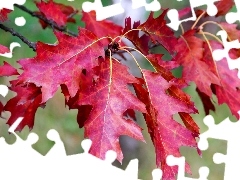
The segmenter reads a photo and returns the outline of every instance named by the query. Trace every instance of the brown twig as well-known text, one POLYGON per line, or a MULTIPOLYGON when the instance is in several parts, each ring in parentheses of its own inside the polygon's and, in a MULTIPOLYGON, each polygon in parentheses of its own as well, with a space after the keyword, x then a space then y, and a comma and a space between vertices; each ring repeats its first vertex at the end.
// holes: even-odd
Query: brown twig
POLYGON ((68 30, 66 26, 59 26, 52 20, 47 19, 46 17, 41 15, 41 14, 36 13, 28 9, 24 6, 16 4, 13 5, 25 12, 29 14, 34 17, 36 17, 40 19, 49 25, 53 28, 58 30, 62 32, 66 32, 66 33, 76 37, 77 35, 77 34, 69 30, 68 30))
POLYGON ((7 32, 9 32, 14 36, 18 37, 20 39, 31 48, 35 51, 36 51, 36 43, 31 42, 19 33, 14 30, 15 29, 9 28, 6 26, 0 23, 0 28, 7 32))

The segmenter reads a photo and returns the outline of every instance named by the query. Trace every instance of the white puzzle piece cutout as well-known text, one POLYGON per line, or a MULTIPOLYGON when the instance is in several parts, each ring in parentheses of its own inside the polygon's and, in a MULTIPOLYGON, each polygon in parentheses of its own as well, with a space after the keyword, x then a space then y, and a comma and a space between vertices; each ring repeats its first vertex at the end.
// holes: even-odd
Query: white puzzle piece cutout
POLYGON ((234 0, 237 11, 238 12, 230 12, 226 14, 225 18, 228 23, 231 24, 235 23, 236 21, 240 22, 240 1, 238 0, 234 0))
POLYGON ((10 45, 10 52, 8 53, 0 54, 0 56, 7 57, 8 58, 12 58, 13 56, 13 49, 16 47, 21 47, 21 45, 20 44, 16 42, 12 42, 10 45))
POLYGON ((159 11, 161 8, 161 6, 159 2, 157 1, 159 0, 153 0, 152 2, 148 3, 147 4, 146 0, 132 0, 132 7, 133 9, 137 9, 143 7, 145 7, 145 10, 148 11, 159 11))
POLYGON ((22 5, 27 1, 25 0, 6 0, 8 1, 4 0, 1 0, 0 7, 0 9, 6 8, 7 9, 13 10, 14 8, 14 4, 22 5))
POLYGON ((34 133, 30 133, 26 141, 22 140, 14 131, 21 122, 23 118, 18 118, 9 129, 9 132, 13 133, 16 137, 16 142, 12 145, 6 144, 4 137, 0 138, 0 162, 1 173, 0 177, 3 179, 15 180, 23 176, 25 180, 38 179, 36 180, 49 179, 66 179, 77 180, 81 179, 86 180, 93 180, 97 179, 104 180, 113 180, 111 179, 120 180, 138 180, 138 159, 131 160, 129 164, 125 170, 120 169, 112 165, 118 155, 113 151, 107 151, 104 161, 88 153, 91 146, 91 140, 87 139, 82 142, 82 148, 84 149, 84 153, 67 156, 65 150, 64 145, 57 131, 52 129, 47 133, 47 137, 51 140, 55 142, 55 144, 49 152, 44 156, 39 153, 32 148, 32 144, 36 143, 39 137, 34 133), (30 175, 26 177, 26 170, 31 173, 34 177, 30 175))
MULTIPOLYGON (((107 6, 103 7, 101 0, 96 0, 93 2, 85 2, 82 4, 82 8, 84 12, 96 11, 96 20, 99 21, 115 16, 120 14, 124 13, 124 8, 122 7, 121 0, 119 0, 119 2, 112 5, 107 6)), ((132 8, 135 9, 142 7, 145 7, 146 11, 156 11, 160 10, 161 6, 158 0, 153 0, 152 2, 148 3, 147 4, 146 0, 132 0, 132 8)))
MULTIPOLYGON (((14 10, 14 4, 22 5, 27 1, 25 0, 8 0, 6 1, 1 1, 0 6, 0 10, 4 8, 12 10, 14 10)), ((26 21, 24 17, 17 17, 15 20, 15 24, 18 26, 22 26, 25 25, 26 21)))
POLYGON ((124 10, 122 6, 121 5, 121 0, 120 3, 115 3, 115 4, 104 7, 101 1, 102 0, 96 0, 92 3, 93 2, 84 2, 82 5, 82 7, 83 11, 88 12, 92 11, 96 11, 96 20, 99 21, 106 19, 110 17, 118 15, 124 13, 124 10))
POLYGON ((3 95, 1 96, 6 97, 7 93, 8 95, 8 90, 9 90, 7 86, 5 85, 0 85, 0 95, 3 95))
POLYGON ((204 118, 204 124, 206 124, 207 125, 209 129, 205 132, 200 135, 200 139, 198 143, 198 147, 202 150, 206 150, 208 147, 208 138, 218 139, 227 141, 227 151, 226 155, 221 154, 216 152, 213 158, 213 159, 216 164, 225 163, 225 165, 224 180, 227 180, 240 179, 240 173, 239 168, 240 168, 239 164, 240 160, 240 144, 239 140, 240 134, 240 121, 235 122, 231 122, 229 118, 227 118, 223 121, 220 123, 216 125, 214 121, 214 118, 210 115, 209 115, 204 118))
POLYGON ((213 16, 217 14, 217 7, 213 4, 218 1, 220 0, 190 0, 191 11, 193 16, 186 19, 180 20, 178 12, 176 9, 172 9, 167 12, 167 15, 171 22, 167 24, 169 27, 176 31, 178 30, 179 26, 182 22, 191 21, 195 21, 196 19, 196 15, 194 9, 194 8, 199 7, 205 5, 207 5, 207 10, 206 10, 209 16, 213 16))
POLYGON ((212 53, 212 57, 213 55, 214 60, 218 61, 224 58, 226 58, 228 63, 229 67, 230 70, 234 69, 238 69, 238 78, 240 78, 240 58, 232 60, 229 55, 229 51, 234 48, 239 49, 240 47, 239 39, 238 41, 237 39, 229 42, 228 40, 227 42, 227 35, 226 31, 222 30, 218 32, 217 35, 220 35, 223 43, 224 49, 220 49, 214 50, 212 53))
POLYGON ((185 157, 175 157, 171 155, 170 154, 167 158, 167 163, 169 166, 173 166, 177 165, 178 167, 178 171, 177 180, 207 180, 207 178, 209 174, 209 168, 207 167, 201 167, 199 170, 199 178, 197 179, 193 178, 185 177, 185 157))

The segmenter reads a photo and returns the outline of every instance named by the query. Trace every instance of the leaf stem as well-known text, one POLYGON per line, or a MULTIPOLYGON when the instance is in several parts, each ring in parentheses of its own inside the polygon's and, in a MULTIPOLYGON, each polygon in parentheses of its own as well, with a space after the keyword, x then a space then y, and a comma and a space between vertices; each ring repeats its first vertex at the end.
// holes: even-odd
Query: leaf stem
POLYGON ((123 50, 125 48, 137 51, 139 53, 149 62, 156 72, 157 72, 156 68, 154 66, 148 58, 138 50, 134 48, 126 46, 121 47, 123 48, 119 48, 123 50))
POLYGON ((136 63, 136 64, 140 70, 142 74, 142 69, 140 65, 137 61, 136 59, 131 52, 126 49, 121 49, 131 55, 134 60, 136 63))
MULTIPOLYGON (((208 24, 215 24, 216 25, 221 29, 225 31, 226 31, 219 23, 212 21, 207 21, 203 23, 198 27, 201 29, 203 29, 203 25, 204 26, 208 24)), ((227 37, 230 42, 231 40, 231 39, 228 35, 227 37)))
POLYGON ((194 29, 199 21, 202 17, 204 14, 205 16, 206 11, 202 11, 204 12, 200 15, 192 26, 191 29, 194 29))
POLYGON ((21 42, 23 42, 29 46, 29 47, 33 49, 33 51, 36 51, 36 43, 31 42, 22 35, 14 30, 15 29, 9 28, 1 23, 0 24, 0 28, 7 32, 11 33, 12 35, 17 37, 23 41, 21 42))
MULTIPOLYGON (((211 46, 209 42, 204 33, 202 33, 203 36, 206 41, 209 48, 211 52, 211 56, 213 51, 211 46)), ((217 66, 216 62, 212 57, 214 65, 216 70, 217 75, 220 79, 220 77, 217 66)), ((220 83, 222 86, 221 80, 220 83)), ((200 32, 202 31, 201 29, 200 32)))
MULTIPOLYGON (((131 52, 125 49, 122 50, 125 51, 131 55, 138 67, 141 73, 146 87, 148 93, 149 92, 150 93, 147 81, 145 76, 143 72, 143 70, 136 59, 131 52)), ((151 102, 152 102, 150 95, 151 94, 148 95, 151 102)))
POLYGON ((31 11, 25 7, 21 5, 15 4, 14 5, 14 6, 29 14, 34 17, 38 17, 36 18, 40 19, 49 25, 53 28, 58 30, 62 32, 66 32, 68 34, 76 37, 77 35, 77 34, 69 30, 68 30, 66 26, 59 26, 52 20, 50 20, 45 17, 41 15, 31 11))
POLYGON ((205 40, 208 45, 211 52, 212 54, 212 50, 213 51, 208 39, 206 37, 203 31, 201 29, 200 32, 203 36, 205 40))
POLYGON ((202 31, 201 29, 199 32, 199 33, 203 35, 203 34, 206 35, 210 36, 216 39, 219 43, 223 44, 223 43, 218 37, 211 33, 202 31))
POLYGON ((113 38, 106 36, 108 37, 103 37, 96 40, 91 43, 83 48, 83 49, 78 52, 70 57, 59 64, 57 65, 60 65, 64 63, 75 56, 76 56, 80 53, 87 49, 89 47, 101 40, 104 39, 108 38, 112 39, 113 38))
POLYGON ((127 34, 130 32, 135 31, 142 31, 139 29, 130 29, 130 30, 126 32, 122 35, 116 37, 112 40, 114 41, 119 37, 121 39, 127 34))
POLYGON ((185 31, 182 24, 180 24, 180 27, 183 35, 185 32, 185 31))
MULTIPOLYGON (((109 102, 111 91, 112 78, 113 70, 112 58, 112 54, 111 50, 108 50, 110 54, 109 62, 110 60, 109 64, 110 62, 110 68, 109 66, 110 70, 109 76, 110 75, 109 79, 108 90, 107 103, 104 110, 105 113, 103 114, 106 114, 106 111, 108 107, 109 103, 109 102)), ((105 115, 104 117, 104 122, 105 120, 105 115)))

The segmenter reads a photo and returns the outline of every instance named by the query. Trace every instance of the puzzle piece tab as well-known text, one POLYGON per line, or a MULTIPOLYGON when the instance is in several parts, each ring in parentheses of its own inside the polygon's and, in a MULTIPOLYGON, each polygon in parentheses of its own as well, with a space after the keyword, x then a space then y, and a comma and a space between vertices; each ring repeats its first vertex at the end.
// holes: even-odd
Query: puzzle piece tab
POLYGON ((235 122, 231 122, 228 117, 223 121, 217 125, 213 122, 215 121, 211 115, 209 115, 204 118, 204 122, 209 128, 209 130, 205 132, 200 135, 200 139, 198 143, 198 147, 202 150, 206 150, 208 147, 208 143, 207 139, 210 138, 218 139, 227 141, 227 151, 226 155, 220 154, 221 153, 216 153, 213 158, 214 162, 218 164, 221 163, 225 163, 225 167, 224 180, 239 179, 240 179, 239 163, 240 161, 240 145, 239 141, 240 133, 239 128, 240 130, 240 121, 235 122))
POLYGON ((185 177, 185 157, 175 157, 171 155, 170 154, 167 158, 167 163, 169 166, 173 166, 177 165, 178 167, 178 171, 177 180, 207 180, 207 178, 209 174, 209 168, 207 167, 201 167, 199 170, 199 178, 197 179, 193 178, 185 177))
POLYGON ((65 150, 64 145, 57 131, 52 129, 47 133, 47 137, 51 140, 55 142, 55 144, 51 150, 44 156, 39 153, 32 148, 32 144, 36 143, 38 137, 35 133, 31 133, 28 137, 26 141, 22 140, 14 131, 21 122, 23 118, 18 118, 8 130, 15 135, 17 140, 13 145, 10 145, 5 142, 4 138, 0 138, 0 165, 1 171, 0 178, 12 180, 18 179, 23 176, 25 180, 35 179, 39 180, 44 179, 67 179, 76 180, 80 179, 87 180, 93 180, 97 179, 102 180, 138 180, 138 159, 131 160, 126 169, 124 170, 118 168, 112 165, 113 162, 117 156, 115 151, 107 151, 104 161, 88 153, 92 143, 89 139, 82 141, 82 148, 84 149, 84 153, 67 156, 65 150), (26 176, 26 168, 33 176, 26 176))
POLYGON ((0 52, 0 56, 7 57, 8 58, 12 58, 13 56, 12 52, 13 54, 13 49, 16 47, 21 47, 21 45, 19 43, 15 42, 14 42, 10 44, 10 52, 8 53, 1 54, 0 52))
POLYGON ((234 22, 239 21, 240 23, 240 1, 238 0, 234 0, 237 11, 238 12, 230 12, 226 14, 225 18, 228 23, 231 24, 236 23, 234 22))
POLYGON ((88 12, 92 11, 96 11, 96 20, 99 21, 103 20, 110 17, 118 15, 124 13, 124 10, 121 4, 121 0, 120 3, 115 3, 115 4, 104 7, 101 1, 102 0, 96 0, 92 3, 93 2, 84 2, 82 5, 82 7, 83 11, 88 12))
POLYGON ((27 1, 25 0, 9 0, 5 1, 1 1, 0 5, 0 9, 3 9, 4 8, 13 10, 14 8, 14 4, 22 5, 27 1))
POLYGON ((238 69, 238 78, 240 78, 240 58, 232 60, 229 55, 229 51, 234 48, 239 49, 240 47, 239 39, 238 41, 237 39, 233 41, 227 41, 227 36, 228 36, 226 31, 222 30, 218 32, 217 35, 220 35, 223 43, 224 49, 221 49, 215 50, 212 52, 213 58, 217 61, 222 60, 220 59, 226 58, 228 63, 229 67, 230 70, 234 69, 238 69))
POLYGON ((146 0, 132 0, 132 8, 135 9, 142 7, 145 7, 146 11, 159 11, 161 8, 161 6, 159 2, 157 1, 159 0, 154 0, 150 3, 147 3, 146 0))
MULTIPOLYGON (((96 20, 99 21, 115 16, 120 14, 124 13, 124 8, 122 7, 121 0, 118 0, 121 2, 115 4, 103 7, 101 0, 96 0, 92 3, 93 2, 85 2, 82 4, 82 8, 84 12, 96 11, 96 20)), ((160 10, 161 6, 158 0, 154 0, 150 3, 146 3, 146 0, 132 0, 132 8, 135 9, 142 7, 145 7, 146 11, 156 11, 160 10)))
POLYGON ((192 15, 193 16, 186 19, 180 20, 178 11, 176 9, 172 9, 168 11, 167 15, 171 22, 168 24, 167 25, 171 28, 176 31, 178 30, 179 26, 182 22, 191 21, 195 21, 196 19, 196 15, 194 9, 194 8, 199 7, 205 5, 207 5, 207 10, 206 10, 209 16, 213 16, 217 14, 217 7, 213 4, 216 2, 220 0, 200 0, 202 1, 194 0, 190 0, 191 9, 192 15))

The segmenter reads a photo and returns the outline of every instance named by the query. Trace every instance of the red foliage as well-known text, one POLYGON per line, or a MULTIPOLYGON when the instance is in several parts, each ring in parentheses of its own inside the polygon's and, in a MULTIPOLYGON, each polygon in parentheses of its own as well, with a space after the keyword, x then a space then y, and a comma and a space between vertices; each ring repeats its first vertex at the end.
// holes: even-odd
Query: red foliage
MULTIPOLYGON (((100 58, 99 66, 94 67, 94 72, 95 76, 93 80, 85 82, 75 100, 76 100, 73 104, 78 106, 85 105, 91 105, 92 109, 89 115, 87 120, 84 124, 85 130, 85 136, 90 138, 93 142, 90 152, 95 155, 103 159, 105 158, 105 152, 111 149, 117 152, 118 156, 117 157, 120 162, 123 157, 120 149, 119 140, 119 135, 127 135, 138 140, 142 140, 143 142, 143 137, 141 133, 141 128, 133 121, 129 119, 123 119, 123 113, 128 109, 132 109, 137 110, 142 112, 146 112, 144 104, 139 100, 128 90, 127 85, 134 83, 138 83, 138 80, 128 72, 127 68, 123 65, 115 60, 110 59, 107 57, 106 59, 100 58)), ((88 73, 85 76, 85 78, 93 77, 88 73)))
MULTIPOLYGON (((69 22, 75 23, 76 22, 74 18, 71 17, 71 16, 75 11, 71 6, 67 6, 62 4, 53 2, 53 0, 49 0, 49 2, 45 2, 41 0, 41 2, 36 2, 36 6, 39 8, 40 12, 36 12, 36 13, 44 16, 48 19, 53 20, 56 24, 60 26, 64 26, 69 22)), ((40 23, 44 29, 49 25, 44 22, 45 21, 39 20, 40 23)))
POLYGON ((217 16, 219 16, 226 15, 227 11, 228 13, 229 11, 233 6, 234 4, 234 0, 222 0, 218 2, 215 2, 215 4, 217 7, 218 11, 217 16))
MULTIPOLYGON (((96 21, 96 15, 95 11, 92 11, 88 13, 85 13, 83 10, 82 13, 83 15, 81 20, 84 22, 85 22, 85 28, 93 32, 98 38, 102 38, 103 37, 108 36, 112 38, 114 38, 119 35, 121 34, 123 28, 121 26, 117 25, 112 22, 108 20, 98 21, 96 21)), ((103 45, 107 45, 111 42, 110 39, 105 39, 102 41, 103 45)))
POLYGON ((12 13, 12 10, 4 8, 2 9, 0 9, 0 22, 3 22, 7 20, 8 19, 8 15, 11 11, 12 13))
POLYGON ((79 89, 80 81, 80 76, 83 70, 91 71, 92 68, 98 65, 98 61, 97 60, 98 56, 104 56, 104 50, 102 46, 97 42, 97 37, 91 32, 85 29, 79 28, 79 37, 72 37, 59 32, 54 32, 58 40, 58 45, 50 45, 39 42, 37 44, 37 56, 33 58, 20 60, 19 63, 22 67, 24 71, 18 78, 18 82, 23 84, 33 82, 36 86, 41 87, 42 95, 42 102, 46 102, 48 99, 52 98, 54 94, 60 86, 62 84, 66 85, 68 89, 71 96, 74 97, 79 89))
POLYGON ((8 48, 0 44, 0 54, 3 54, 11 52, 10 51, 8 48))
MULTIPOLYGON (((10 90, 16 92, 16 96, 9 100, 4 107, 0 102, 0 110, 11 111, 11 116, 7 123, 11 125, 21 115, 24 119, 17 128, 19 132, 26 126, 33 128, 35 114, 38 108, 44 106, 60 87, 65 98, 65 103, 71 109, 78 109, 77 120, 80 128, 85 127, 85 136, 93 141, 90 153, 104 159, 106 151, 111 149, 117 152, 117 159, 122 162, 123 156, 119 142, 119 136, 126 135, 144 142, 141 128, 137 123, 135 115, 136 110, 143 113, 148 130, 155 148, 157 166, 162 168, 164 175, 163 179, 172 180, 177 172, 177 168, 168 166, 166 160, 167 155, 181 156, 179 150, 180 146, 188 146, 197 149, 196 139, 199 135, 199 127, 190 114, 199 113, 190 97, 182 90, 194 81, 196 89, 203 103, 206 114, 215 110, 211 95, 215 94, 218 100, 218 104, 226 103, 234 116, 239 117, 237 112, 240 108, 240 98, 239 91, 240 81, 237 77, 237 71, 230 71, 225 59, 215 62, 212 56, 211 50, 223 48, 217 40, 207 40, 203 33, 203 27, 197 23, 190 29, 187 25, 180 36, 167 26, 165 17, 168 10, 164 10, 160 17, 154 18, 152 12, 145 23, 132 22, 130 17, 126 18, 124 28, 109 20, 97 21, 94 12, 86 13, 82 11, 82 20, 87 28, 80 28, 77 37, 70 36, 58 31, 54 31, 58 42, 53 45, 37 42, 36 47, 36 56, 32 58, 22 59, 18 61, 21 67, 21 74, 7 63, 0 67, 0 76, 10 76, 15 75, 16 80, 10 81, 10 90), (152 67, 152 71, 146 69, 132 56, 139 69, 140 75, 135 77, 122 60, 133 60, 124 57, 122 53, 132 55, 130 51, 136 51, 141 54, 152 67), (162 54, 153 53, 152 48, 157 46, 164 47, 170 55, 170 61, 165 61, 162 54), (182 68, 182 78, 176 78, 170 71, 181 66, 182 68), (134 47, 128 47, 122 40, 128 38, 134 47), (179 123, 172 117, 177 114, 183 123, 179 123)), ((56 3, 51 0, 47 2, 42 1, 36 3, 40 13, 60 26, 65 26, 67 22, 73 22, 71 15, 75 10, 71 7, 56 3)), ((231 40, 240 39, 240 34, 236 26, 220 22, 221 26, 227 31, 231 40)), ((215 3, 219 11, 218 16, 226 14, 233 5, 233 0, 225 0, 215 3)), ((239 57, 239 51, 232 50, 230 53, 231 57, 239 57)), ((7 48, 0 46, 0 53, 8 52, 7 48)), ((189 7, 179 12, 183 15, 189 12, 189 7)), ((185 171, 190 172, 188 164, 185 171)), ((207 17, 205 13, 201 20, 207 17)))

